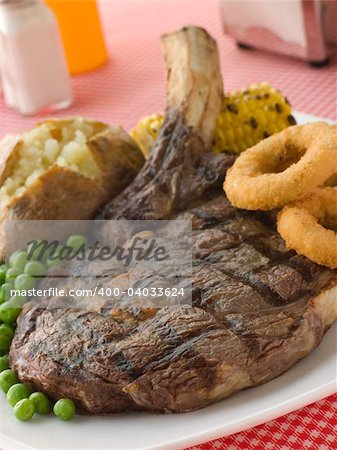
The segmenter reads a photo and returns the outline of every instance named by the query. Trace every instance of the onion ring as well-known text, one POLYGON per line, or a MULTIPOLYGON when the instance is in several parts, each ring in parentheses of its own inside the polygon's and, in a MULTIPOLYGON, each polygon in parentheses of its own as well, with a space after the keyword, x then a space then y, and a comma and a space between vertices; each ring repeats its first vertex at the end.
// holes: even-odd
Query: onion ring
POLYGON ((337 186, 337 173, 334 174, 325 181, 324 186, 330 186, 334 187, 337 186))
POLYGON ((227 173, 224 185, 224 189, 232 205, 241 208, 253 210, 257 209, 266 210, 281 207, 290 202, 298 200, 306 196, 318 186, 322 185, 330 176, 337 172, 337 125, 333 126, 323 122, 309 124, 290 127, 262 141, 241 154, 227 173))
POLYGON ((317 190, 306 199, 287 206, 281 210, 278 215, 277 222, 278 231, 285 241, 288 248, 296 250, 297 253, 305 256, 315 262, 333 269, 337 269, 337 235, 335 231, 325 228, 324 225, 330 228, 337 228, 337 189, 326 187, 317 190))

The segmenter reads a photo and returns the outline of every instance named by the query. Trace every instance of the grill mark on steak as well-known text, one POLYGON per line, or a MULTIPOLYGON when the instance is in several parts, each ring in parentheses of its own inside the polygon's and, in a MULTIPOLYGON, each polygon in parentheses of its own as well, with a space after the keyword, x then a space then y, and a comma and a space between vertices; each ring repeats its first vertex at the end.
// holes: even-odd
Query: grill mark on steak
MULTIPOLYGON (((247 233, 247 228, 242 236, 242 232, 235 234, 231 222, 236 222, 238 217, 238 212, 228 220, 227 216, 222 222, 217 219, 207 211, 204 215, 199 209, 194 209, 193 214, 199 218, 202 217, 208 220, 212 217, 213 227, 218 227, 227 232, 226 241, 222 240, 223 247, 225 251, 237 248, 243 243, 247 243, 263 256, 271 260, 265 265, 265 272, 279 268, 289 272, 293 270, 293 278, 299 278, 299 274, 308 283, 314 283, 314 275, 321 275, 322 267, 310 262, 303 257, 296 255, 294 251, 288 251, 284 246, 281 237, 269 229, 265 230, 264 234, 259 230, 260 220, 264 227, 263 214, 257 214, 253 222, 255 231, 247 233), (273 242, 277 243, 276 248, 273 242), (231 227, 227 227, 230 223, 231 227)), ((274 288, 256 277, 260 275, 255 271, 246 271, 246 265, 243 277, 237 276, 237 278, 268 296, 269 300, 276 305, 283 305, 285 295, 278 295, 274 288)), ((205 258, 209 253, 205 244, 202 249, 204 253, 200 258, 205 258)), ((297 297, 306 292, 300 289, 297 291, 297 297)), ((223 272, 229 275, 234 274, 227 269, 223 272)), ((228 203, 223 197, 219 197, 222 203, 228 203)), ((203 223, 197 228, 202 230, 205 228, 203 223)), ((211 248, 212 253, 214 250, 214 244, 211 248)), ((216 254, 213 253, 213 258, 216 259, 216 254)), ((185 213, 178 217, 183 217, 185 213)), ((291 300, 296 300, 296 296, 291 300)), ((196 256, 200 257, 199 252, 196 256)))
POLYGON ((224 274, 230 277, 234 280, 238 281, 245 284, 250 287, 255 291, 262 295, 268 302, 271 306, 279 306, 284 304, 284 301, 275 291, 255 277, 253 273, 249 272, 245 273, 236 273, 220 266, 216 267, 224 274))
POLYGON ((128 361, 132 360, 133 367, 136 367, 137 375, 142 375, 147 371, 152 369, 160 362, 176 358, 173 356, 181 353, 188 354, 192 358, 194 357, 193 346, 193 340, 200 335, 222 326, 212 317, 200 310, 192 310, 184 308, 180 309, 170 309, 158 311, 155 321, 148 323, 144 323, 135 333, 131 335, 121 343, 124 358, 128 361), (152 350, 148 351, 149 342, 151 342, 152 350), (185 327, 188 322, 189 327, 185 327), (192 323, 191 316, 194 318, 192 323))
POLYGON ((127 372, 130 378, 131 379, 135 379, 139 377, 140 376, 140 372, 134 368, 133 364, 129 361, 128 361, 123 353, 124 352, 120 352, 120 357, 117 362, 117 366, 120 370, 124 371, 123 370, 127 372))
MULTIPOLYGON (((249 270, 246 265, 242 268, 234 266, 233 268, 229 267, 228 263, 222 264, 217 261, 217 253, 213 253, 208 261, 210 263, 214 264, 222 273, 248 285, 265 297, 271 305, 277 306, 284 305, 285 299, 278 294, 279 293, 256 275, 256 269, 261 270, 263 266, 265 271, 274 266, 285 259, 284 255, 279 254, 274 260, 265 262, 263 260, 265 255, 267 254, 271 256, 269 251, 260 252, 259 245, 251 247, 261 256, 262 265, 261 267, 258 261, 258 267, 254 270, 249 270), (256 249, 259 248, 259 251, 256 249)), ((224 252, 227 256, 230 251, 240 249, 242 242, 237 245, 227 248, 224 252)), ((240 267, 240 257, 237 263, 240 267)))
MULTIPOLYGON (((192 220, 194 249, 192 306, 156 309, 126 308, 106 304, 105 299, 92 303, 90 312, 68 299, 51 298, 36 304, 32 302, 26 305, 19 319, 10 352, 11 365, 17 371, 21 381, 47 393, 52 398, 68 397, 73 399, 81 411, 89 413, 108 413, 135 410, 177 412, 197 409, 227 396, 238 390, 263 383, 281 374, 314 349, 320 342, 326 330, 337 317, 332 290, 336 285, 336 274, 288 251, 275 230, 275 213, 252 213, 233 208, 221 192, 221 186, 226 170, 233 160, 232 155, 213 155, 209 150, 222 100, 222 85, 215 43, 202 29, 189 27, 164 37, 164 44, 168 77, 167 108, 163 127, 149 159, 133 183, 101 212, 100 218, 161 219, 171 217, 192 220), (317 297, 323 294, 325 303, 317 297)), ((112 282, 125 282, 125 275, 111 269, 112 282)), ((79 269, 78 275, 90 273, 90 266, 79 269)))
POLYGON ((256 290, 263 296, 264 296, 271 306, 280 306, 284 304, 284 299, 274 290, 268 286, 259 279, 252 273, 247 273, 240 276, 243 278, 241 279, 245 281, 256 290))
POLYGON ((304 279, 309 282, 313 280, 315 274, 322 271, 320 267, 316 264, 312 264, 311 262, 308 264, 309 261, 305 259, 305 258, 295 254, 293 254, 290 256, 292 257, 287 260, 287 265, 291 267, 300 272, 304 279))

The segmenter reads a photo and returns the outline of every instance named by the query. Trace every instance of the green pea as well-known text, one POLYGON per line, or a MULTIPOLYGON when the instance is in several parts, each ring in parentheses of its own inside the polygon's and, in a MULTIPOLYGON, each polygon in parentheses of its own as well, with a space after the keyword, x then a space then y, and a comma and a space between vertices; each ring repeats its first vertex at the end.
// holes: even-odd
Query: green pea
POLYGON ((64 246, 60 244, 55 248, 55 250, 51 252, 50 251, 49 258, 50 259, 52 259, 56 257, 59 257, 61 252, 64 248, 64 246))
POLYGON ((60 255, 64 248, 64 246, 59 244, 55 250, 56 251, 51 252, 46 262, 46 263, 48 267, 52 267, 56 265, 56 264, 60 264, 61 260, 60 259, 60 255))
POLYGON ((22 308, 26 302, 26 300, 27 300, 25 296, 17 295, 15 295, 11 297, 3 306, 11 308, 22 308))
POLYGON ((9 264, 11 268, 16 268, 20 270, 21 272, 21 274, 24 267, 27 262, 27 253, 26 251, 18 250, 12 254, 9 259, 9 264))
POLYGON ((6 292, 4 287, 2 286, 4 286, 3 284, 0 288, 0 304, 3 304, 6 300, 6 292))
POLYGON ((50 268, 60 264, 61 260, 60 259, 60 252, 63 250, 64 246, 60 245, 59 244, 55 250, 56 251, 51 252, 46 261, 46 264, 48 268, 50 268))
POLYGON ((14 260, 16 256, 20 251, 21 250, 17 250, 15 251, 9 256, 8 265, 9 267, 13 267, 14 265, 14 260))
POLYGON ((44 241, 40 240, 34 240, 27 248, 27 250, 28 260, 31 261, 41 260, 40 256, 43 257, 44 255, 44 251, 41 255, 39 254, 42 253, 43 247, 38 245, 44 241))
POLYGON ((22 309, 20 308, 9 308, 4 304, 0 306, 0 320, 4 322, 6 324, 14 324, 20 314, 22 309))
POLYGON ((5 370, 7 370, 9 367, 9 356, 7 353, 6 355, 0 356, 0 373, 5 370))
POLYGON ((35 413, 35 409, 34 404, 30 399, 26 398, 21 400, 14 406, 14 413, 15 417, 21 421, 27 421, 31 419, 34 415, 35 413))
POLYGON ((14 285, 15 289, 20 290, 20 291, 25 290, 27 291, 33 289, 35 285, 35 280, 32 276, 25 274, 20 274, 15 280, 14 285))
POLYGON ((45 240, 46 241, 38 240, 37 240, 33 242, 35 243, 30 244, 27 248, 27 262, 37 261, 40 262, 45 262, 49 257, 51 253, 52 253, 55 246, 54 245, 50 245, 51 243, 45 240))
POLYGON ((51 268, 60 264, 60 262, 61 262, 59 258, 54 258, 56 259, 47 259, 46 264, 48 268, 51 268))
POLYGON ((36 413, 41 414, 46 414, 51 411, 51 406, 50 401, 46 395, 44 393, 40 392, 35 392, 31 394, 29 398, 33 403, 34 404, 36 413))
POLYGON ((13 407, 21 400, 29 397, 31 393, 31 389, 26 385, 21 383, 17 383, 17 384, 12 385, 9 389, 7 393, 7 399, 9 404, 13 407))
POLYGON ((59 399, 55 404, 53 410, 55 415, 59 418, 64 421, 68 421, 72 419, 74 416, 76 409, 76 407, 73 401, 69 399, 59 399))
POLYGON ((7 283, 6 281, 0 288, 0 304, 4 303, 12 297, 11 292, 12 289, 14 289, 14 285, 11 283, 7 283))
POLYGON ((1 324, 0 327, 0 353, 7 353, 9 349, 14 335, 14 331, 13 330, 9 325, 5 324, 1 324))
POLYGON ((7 393, 11 386, 15 384, 19 383, 19 381, 15 372, 10 369, 6 369, 0 373, 0 389, 7 394, 7 393))
POLYGON ((42 263, 38 261, 32 261, 27 263, 24 269, 24 273, 33 277, 42 277, 45 275, 46 271, 46 266, 42 263))
POLYGON ((14 263, 16 256, 21 250, 17 250, 11 254, 9 258, 9 267, 14 267, 14 263))
POLYGON ((79 248, 83 246, 86 247, 88 246, 88 242, 86 237, 82 235, 72 235, 67 239, 66 246, 72 247, 74 250, 78 250, 79 248))
POLYGON ((6 264, 2 264, 1 266, 0 264, 0 284, 3 284, 4 283, 6 278, 7 266, 6 264))
POLYGON ((0 320, 6 324, 13 324, 21 313, 22 307, 26 301, 26 298, 23 296, 15 296, 0 306, 0 320))
POLYGON ((17 267, 12 267, 8 269, 6 275, 6 282, 9 281, 9 282, 14 281, 15 278, 22 273, 22 270, 17 267))

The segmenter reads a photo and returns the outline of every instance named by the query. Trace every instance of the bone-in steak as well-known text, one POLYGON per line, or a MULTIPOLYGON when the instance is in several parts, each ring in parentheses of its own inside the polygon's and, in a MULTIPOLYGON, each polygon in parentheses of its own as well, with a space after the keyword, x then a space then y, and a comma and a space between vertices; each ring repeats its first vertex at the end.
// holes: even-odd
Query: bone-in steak
POLYGON ((133 183, 101 212, 100 218, 171 218, 191 219, 193 226, 193 305, 189 306, 142 311, 138 310, 116 311, 99 305, 91 310, 68 307, 66 299, 53 298, 27 305, 20 317, 10 353, 11 363, 22 381, 44 391, 53 398, 70 397, 82 411, 90 413, 108 413, 131 410, 146 410, 164 412, 193 410, 225 397, 238 390, 265 382, 281 374, 319 345, 327 328, 337 319, 336 294, 337 273, 317 265, 287 249, 276 231, 272 214, 247 212, 233 208, 221 191, 221 183, 232 158, 225 155, 214 156, 207 151, 222 97, 215 43, 203 30, 191 27, 165 37, 164 44, 169 76, 168 107, 164 126, 150 158, 133 183))

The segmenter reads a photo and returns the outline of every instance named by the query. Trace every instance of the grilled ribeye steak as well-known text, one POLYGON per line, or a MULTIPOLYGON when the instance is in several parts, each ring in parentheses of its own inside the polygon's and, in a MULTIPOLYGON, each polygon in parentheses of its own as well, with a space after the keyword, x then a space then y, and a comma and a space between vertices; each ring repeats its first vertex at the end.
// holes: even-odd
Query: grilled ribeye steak
POLYGON ((67 299, 49 299, 40 303, 27 305, 20 318, 11 350, 11 361, 21 380, 32 384, 35 389, 42 389, 55 399, 63 396, 72 398, 83 411, 94 413, 107 413, 137 409, 165 412, 170 411, 185 411, 201 407, 243 388, 266 382, 282 373, 318 346, 327 328, 336 318, 336 274, 286 249, 266 214, 247 214, 230 206, 223 195, 186 212, 178 217, 192 219, 194 227, 193 307, 165 308, 155 311, 131 311, 123 312, 104 309, 104 305, 97 305, 97 310, 67 308, 67 299))
POLYGON ((335 272, 317 265, 287 249, 276 231, 273 216, 266 213, 253 213, 232 208, 219 187, 231 157, 224 155, 215 156, 207 152, 222 94, 214 43, 203 30, 191 27, 168 36, 164 40, 169 76, 168 106, 165 123, 151 157, 133 183, 102 212, 100 218, 178 218, 191 220, 193 227, 193 306, 144 310, 107 308, 103 301, 90 309, 70 307, 68 299, 53 298, 26 305, 20 317, 10 353, 11 363, 22 381, 44 391, 53 398, 70 397, 82 411, 90 413, 108 413, 132 410, 144 410, 165 412, 193 410, 225 397, 238 390, 265 382, 281 374, 319 345, 327 328, 337 319, 336 294, 337 276, 335 272))

